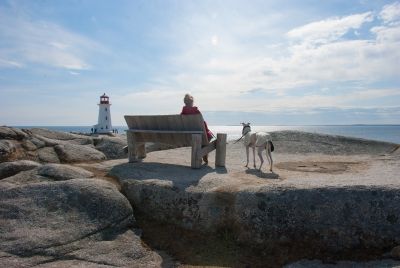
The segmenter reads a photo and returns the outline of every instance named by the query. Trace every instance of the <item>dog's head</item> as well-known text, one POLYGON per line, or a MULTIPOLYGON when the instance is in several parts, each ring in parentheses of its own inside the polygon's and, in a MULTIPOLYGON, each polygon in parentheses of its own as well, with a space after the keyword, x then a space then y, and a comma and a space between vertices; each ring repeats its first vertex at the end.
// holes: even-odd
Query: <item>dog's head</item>
POLYGON ((251 131, 250 123, 241 123, 243 127, 242 131, 242 135, 244 135, 249 132, 251 131))

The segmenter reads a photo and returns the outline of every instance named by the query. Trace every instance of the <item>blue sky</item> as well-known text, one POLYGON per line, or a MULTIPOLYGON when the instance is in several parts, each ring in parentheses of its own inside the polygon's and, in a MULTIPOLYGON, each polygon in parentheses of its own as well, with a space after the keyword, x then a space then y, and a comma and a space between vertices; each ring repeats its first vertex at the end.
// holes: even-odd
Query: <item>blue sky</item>
POLYGON ((113 125, 124 125, 123 114, 172 114, 180 112, 184 93, 190 93, 210 124, 235 124, 245 121, 263 124, 400 124, 400 1, 363 0, 299 1, 260 1, 167 1, 94 1, 4 1, 0 2, 0 92, 1 96, 0 125, 91 125, 97 122, 99 96, 105 92, 110 96, 113 125))

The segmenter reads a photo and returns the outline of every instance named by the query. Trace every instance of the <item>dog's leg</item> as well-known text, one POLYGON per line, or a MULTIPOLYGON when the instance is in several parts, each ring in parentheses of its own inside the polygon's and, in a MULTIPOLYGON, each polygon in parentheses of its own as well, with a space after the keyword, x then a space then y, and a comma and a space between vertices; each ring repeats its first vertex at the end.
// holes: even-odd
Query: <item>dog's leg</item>
POLYGON ((270 166, 270 170, 272 173, 273 169, 273 163, 271 151, 271 145, 268 141, 267 148, 266 152, 267 156, 270 166))
POLYGON ((258 152, 258 155, 260 159, 261 163, 259 169, 259 171, 261 171, 261 167, 262 167, 264 161, 262 155, 263 147, 259 147, 257 148, 258 152))
POLYGON ((246 153, 247 161, 245 167, 248 167, 249 159, 249 146, 246 146, 246 153))
POLYGON ((269 146, 268 145, 265 147, 266 151, 266 157, 268 161, 269 165, 271 165, 271 161, 268 151, 269 153, 269 146))
POLYGON ((253 152, 253 163, 254 161, 253 167, 256 168, 255 154, 255 146, 252 146, 253 152))

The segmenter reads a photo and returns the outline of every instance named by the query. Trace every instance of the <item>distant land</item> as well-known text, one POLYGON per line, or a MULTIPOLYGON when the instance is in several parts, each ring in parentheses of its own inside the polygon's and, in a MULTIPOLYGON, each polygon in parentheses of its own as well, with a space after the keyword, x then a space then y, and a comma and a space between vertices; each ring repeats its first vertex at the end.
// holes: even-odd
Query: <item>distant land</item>
MULTIPOLYGON (((400 125, 392 124, 376 124, 372 125, 364 124, 334 125, 262 125, 252 124, 255 131, 266 131, 289 130, 294 130, 307 132, 337 135, 383 141, 396 143, 400 144, 400 125)), ((241 127, 239 123, 235 125, 210 125, 210 129, 215 133, 220 132, 228 134, 228 140, 232 140, 241 136, 241 127)), ((84 126, 14 126, 18 128, 45 128, 58 131, 84 133, 90 133, 92 126, 84 126)), ((121 135, 127 128, 127 126, 113 126, 121 135)))

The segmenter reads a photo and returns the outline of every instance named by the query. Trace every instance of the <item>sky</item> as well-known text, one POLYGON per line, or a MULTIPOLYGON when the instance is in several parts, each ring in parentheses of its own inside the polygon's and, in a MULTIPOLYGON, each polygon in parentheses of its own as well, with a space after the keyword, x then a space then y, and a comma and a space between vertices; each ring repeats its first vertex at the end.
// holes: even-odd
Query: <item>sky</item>
POLYGON ((346 124, 400 124, 400 1, 366 0, 282 0, 278 1, 258 0, 197 0, 120 0, 116 1, 84 0, 54 1, 50 0, 22 1, 0 0, 0 125, 23 126, 93 125, 97 123, 99 97, 105 92, 110 98, 113 125, 125 125, 123 115, 170 114, 180 113, 185 93, 191 93, 209 125, 231 125, 246 121, 261 125, 346 124))

